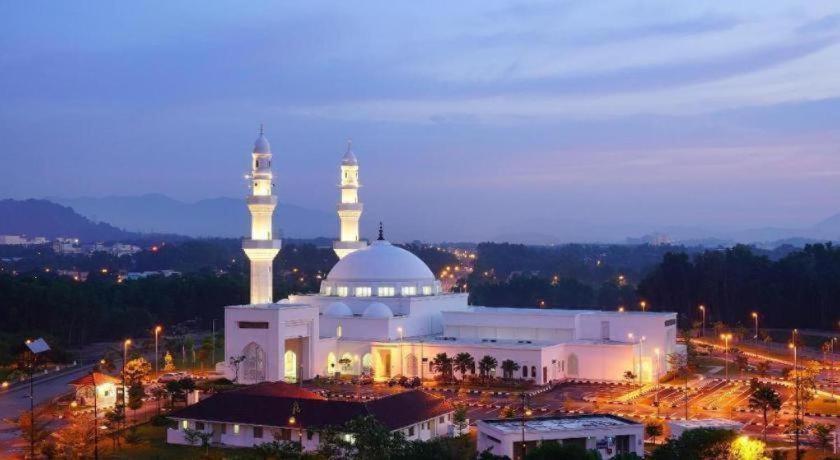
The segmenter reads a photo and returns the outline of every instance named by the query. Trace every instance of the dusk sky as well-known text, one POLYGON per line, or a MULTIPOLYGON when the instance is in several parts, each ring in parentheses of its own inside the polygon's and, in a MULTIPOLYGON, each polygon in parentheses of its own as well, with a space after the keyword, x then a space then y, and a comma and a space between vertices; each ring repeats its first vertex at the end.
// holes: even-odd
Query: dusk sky
POLYGON ((103 2, 2 2, 0 15, 0 198, 104 196, 160 193, 181 200, 245 196, 250 147, 262 122, 271 142, 279 201, 333 213, 337 198, 338 164, 350 137, 360 163, 366 230, 382 219, 398 239, 471 239, 519 231, 576 235, 594 226, 623 228, 628 237, 670 226, 740 229, 765 226, 806 227, 840 211, 840 3, 833 1, 647 2, 305 2, 217 1, 103 2))

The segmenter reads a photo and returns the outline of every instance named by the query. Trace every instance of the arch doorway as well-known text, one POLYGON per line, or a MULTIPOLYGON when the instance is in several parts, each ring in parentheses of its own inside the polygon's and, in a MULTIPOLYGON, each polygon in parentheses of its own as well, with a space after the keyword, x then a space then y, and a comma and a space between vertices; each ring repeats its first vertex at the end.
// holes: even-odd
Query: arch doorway
POLYGON ((579 364, 577 355, 573 353, 568 356, 567 361, 566 371, 567 375, 573 376, 577 376, 579 371, 578 372, 579 364))
POLYGON ((244 361, 243 362, 243 378, 247 381, 252 383, 264 381, 265 379, 265 370, 266 364, 265 353, 261 346, 254 342, 250 342, 243 350, 244 361))
POLYGON ((339 361, 342 373, 354 373, 354 361, 353 356, 349 353, 344 353, 340 361, 339 361))
POLYGON ((291 350, 287 350, 284 355, 284 379, 288 382, 297 382, 297 357, 295 352, 291 350))
POLYGON ((406 358, 406 376, 410 377, 414 377, 418 376, 418 361, 417 357, 413 354, 409 354, 406 358))
POLYGON ((327 359, 326 368, 327 366, 326 374, 329 376, 333 376, 339 370, 337 366, 337 359, 335 353, 331 352, 327 355, 327 359))
POLYGON ((371 353, 365 353, 362 358, 362 372, 365 374, 372 375, 373 370, 372 365, 372 357, 371 353))

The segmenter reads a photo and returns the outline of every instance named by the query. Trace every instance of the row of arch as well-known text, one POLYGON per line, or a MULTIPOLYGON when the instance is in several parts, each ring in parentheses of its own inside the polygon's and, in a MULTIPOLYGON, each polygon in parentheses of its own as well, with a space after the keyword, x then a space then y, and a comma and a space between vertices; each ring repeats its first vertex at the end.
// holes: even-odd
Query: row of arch
POLYGON ((334 352, 329 352, 327 356, 327 361, 326 365, 327 375, 332 375, 336 372, 358 374, 358 373, 371 374, 373 370, 373 357, 371 353, 365 353, 361 358, 348 352, 342 354, 340 359, 334 352))

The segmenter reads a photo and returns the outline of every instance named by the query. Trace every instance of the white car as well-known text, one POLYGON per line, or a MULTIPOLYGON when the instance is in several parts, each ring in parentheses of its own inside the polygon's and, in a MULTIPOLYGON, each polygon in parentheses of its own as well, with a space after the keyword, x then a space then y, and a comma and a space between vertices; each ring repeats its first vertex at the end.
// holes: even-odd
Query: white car
POLYGON ((173 381, 177 381, 189 377, 189 374, 185 372, 169 372, 165 373, 158 378, 158 382, 164 383, 173 381))

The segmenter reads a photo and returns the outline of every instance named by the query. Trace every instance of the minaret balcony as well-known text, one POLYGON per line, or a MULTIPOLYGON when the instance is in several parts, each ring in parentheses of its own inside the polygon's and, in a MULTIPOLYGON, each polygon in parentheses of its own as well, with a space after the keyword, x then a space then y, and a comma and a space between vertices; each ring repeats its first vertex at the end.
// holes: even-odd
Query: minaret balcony
POLYGON ((250 205, 276 206, 277 202, 277 197, 274 195, 249 195, 246 199, 247 204, 250 205))
POLYGON ((363 208, 363 204, 359 202, 354 203, 338 203, 337 208, 338 211, 351 211, 362 212, 363 208))
POLYGON ((281 240, 265 240, 243 239, 242 244, 242 248, 246 250, 252 249, 259 250, 280 250, 282 245, 281 240))

